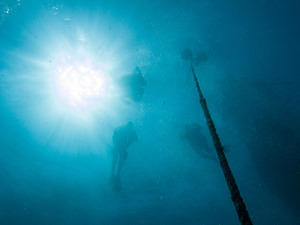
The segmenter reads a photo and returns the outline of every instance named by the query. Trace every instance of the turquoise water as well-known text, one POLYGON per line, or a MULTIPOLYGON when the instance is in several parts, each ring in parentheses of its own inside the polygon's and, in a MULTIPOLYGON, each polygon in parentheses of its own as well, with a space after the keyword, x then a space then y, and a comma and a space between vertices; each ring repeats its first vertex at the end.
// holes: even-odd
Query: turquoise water
POLYGON ((240 1, 235 0, 221 1, 164 0, 110 1, 0 0, 0 151, 0 225, 11 225, 144 224, 233 225, 239 222, 206 125, 189 64, 181 58, 181 52, 188 47, 202 61, 194 64, 201 87, 222 142, 233 173, 254 224, 287 225, 299 225, 300 155, 298 149, 300 137, 299 78, 299 4, 295 1, 266 0, 240 1), (109 181, 113 146, 112 137, 115 129, 129 121, 133 122, 138 138, 128 149, 128 156, 121 174, 122 190, 116 193, 109 181), (139 90, 137 86, 122 81, 137 71, 137 66, 146 82, 141 100, 132 99, 132 90, 139 90), (197 128, 193 143, 189 143, 185 129, 192 125, 197 128))

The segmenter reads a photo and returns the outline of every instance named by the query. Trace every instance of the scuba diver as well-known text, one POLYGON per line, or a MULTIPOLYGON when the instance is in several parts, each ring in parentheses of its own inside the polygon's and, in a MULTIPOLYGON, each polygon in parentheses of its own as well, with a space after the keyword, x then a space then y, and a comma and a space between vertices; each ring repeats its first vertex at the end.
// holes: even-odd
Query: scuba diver
POLYGON ((140 102, 143 96, 145 87, 146 87, 147 83, 139 67, 136 67, 133 73, 129 75, 127 75, 121 78, 121 83, 123 87, 124 87, 128 97, 132 99, 132 100, 136 102, 140 102))
POLYGON ((138 138, 132 122, 128 122, 127 124, 119 127, 115 129, 112 139, 113 143, 112 156, 112 164, 110 181, 113 186, 113 190, 120 191, 121 189, 121 184, 120 177, 121 171, 123 167, 128 154, 127 150, 138 138))
POLYGON ((212 160, 216 160, 216 157, 212 149, 209 145, 200 125, 196 123, 192 123, 185 126, 184 130, 181 136, 181 138, 188 142, 189 144, 196 153, 201 157, 212 160))

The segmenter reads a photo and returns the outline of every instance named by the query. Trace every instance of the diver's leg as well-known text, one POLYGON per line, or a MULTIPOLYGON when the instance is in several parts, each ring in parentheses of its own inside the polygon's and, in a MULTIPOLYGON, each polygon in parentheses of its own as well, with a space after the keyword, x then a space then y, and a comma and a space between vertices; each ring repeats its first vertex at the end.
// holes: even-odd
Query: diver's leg
POLYGON ((128 151, 124 150, 120 153, 118 165, 117 172, 116 176, 119 178, 120 178, 121 171, 124 165, 125 161, 127 157, 127 152, 128 151))
POLYGON ((121 190, 121 179, 120 177, 122 169, 124 165, 125 161, 127 157, 127 153, 126 150, 122 150, 121 152, 120 150, 119 157, 118 166, 116 174, 116 188, 117 190, 121 190))
POLYGON ((114 179, 115 175, 115 172, 118 159, 118 154, 116 149, 114 146, 112 157, 112 164, 111 171, 110 182, 112 183, 114 179))

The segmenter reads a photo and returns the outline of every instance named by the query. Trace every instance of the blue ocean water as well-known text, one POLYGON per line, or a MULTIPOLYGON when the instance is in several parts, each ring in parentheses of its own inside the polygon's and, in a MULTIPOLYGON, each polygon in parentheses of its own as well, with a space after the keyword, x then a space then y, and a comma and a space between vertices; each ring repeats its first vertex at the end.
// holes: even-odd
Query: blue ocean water
POLYGON ((299 57, 300 49, 299 2, 292 0, 247 0, 243 1, 231 0, 175 0, 131 0, 92 1, 84 0, 0 0, 0 182, 0 225, 61 225, 136 224, 155 225, 174 224, 229 225, 240 224, 212 143, 199 100, 189 63, 181 58, 181 52, 188 48, 202 60, 194 65, 203 92, 225 150, 227 158, 253 223, 271 225, 300 225, 300 159, 299 146, 300 78, 299 57), (114 144, 112 139, 115 129, 129 122, 133 122, 138 138, 128 149, 128 154, 121 176, 122 189, 116 192, 109 181, 114 144), (122 81, 134 73, 140 71, 146 82, 142 98, 138 101, 130 96, 137 87, 122 81), (200 133, 194 137, 194 145, 185 136, 185 129, 192 126, 200 133))

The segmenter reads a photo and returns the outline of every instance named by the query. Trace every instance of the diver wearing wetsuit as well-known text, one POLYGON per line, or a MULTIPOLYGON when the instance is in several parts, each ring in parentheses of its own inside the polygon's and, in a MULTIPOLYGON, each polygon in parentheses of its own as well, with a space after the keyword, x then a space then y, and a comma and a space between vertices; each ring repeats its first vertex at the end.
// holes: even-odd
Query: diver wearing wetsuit
POLYGON ((128 154, 127 150, 136 140, 137 142, 137 135, 132 122, 128 122, 126 125, 116 128, 112 137, 113 145, 112 158, 113 156, 112 163, 111 176, 110 180, 115 190, 120 190, 121 188, 120 175, 126 159, 128 154))

